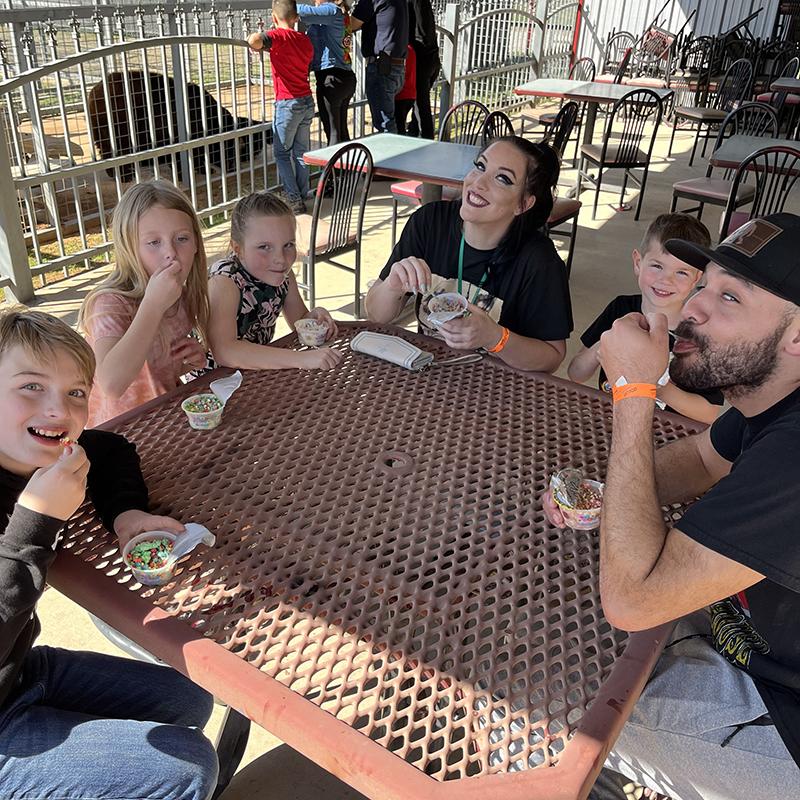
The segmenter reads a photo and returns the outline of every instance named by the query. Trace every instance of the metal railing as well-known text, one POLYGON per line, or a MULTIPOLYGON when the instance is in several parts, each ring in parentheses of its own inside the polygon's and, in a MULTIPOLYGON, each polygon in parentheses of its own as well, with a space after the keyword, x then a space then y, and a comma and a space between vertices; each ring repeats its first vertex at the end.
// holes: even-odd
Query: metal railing
MULTIPOLYGON (((160 175, 185 189, 202 220, 221 219, 244 194, 278 185, 271 145, 272 83, 268 58, 250 51, 243 37, 264 25, 256 0, 238 0, 221 10, 213 2, 167 8, 161 5, 74 7, 0 11, 0 183, 10 189, 0 194, 0 281, 22 302, 34 296, 33 276, 63 275, 107 263, 111 255, 110 212, 130 184, 160 175)), ((545 25, 528 10, 506 7, 463 19, 460 6, 452 2, 439 22, 443 75, 433 91, 434 112, 470 96, 496 109, 516 104, 513 87, 538 75, 545 39, 545 25)), ((352 56, 358 84, 351 110, 351 128, 358 137, 368 128, 363 89, 363 60, 357 45, 352 56)), ((318 124, 312 132, 312 147, 323 143, 318 124)))

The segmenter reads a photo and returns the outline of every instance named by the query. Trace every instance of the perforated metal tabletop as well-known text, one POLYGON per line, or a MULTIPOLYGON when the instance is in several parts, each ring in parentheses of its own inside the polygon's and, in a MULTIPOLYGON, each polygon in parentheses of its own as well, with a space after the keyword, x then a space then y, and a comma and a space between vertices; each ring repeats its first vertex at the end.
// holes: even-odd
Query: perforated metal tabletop
MULTIPOLYGON (((603 477, 610 439, 610 403, 596 391, 547 376, 518 373, 487 356, 480 364, 434 367, 417 374, 348 350, 348 340, 365 324, 344 324, 336 346, 347 353, 340 368, 327 372, 247 372, 216 431, 191 431, 178 404, 212 378, 207 376, 108 425, 136 442, 155 511, 206 524, 218 537, 215 549, 194 551, 181 563, 174 582, 159 588, 140 587, 122 565, 116 544, 86 506, 69 527, 50 580, 60 590, 366 795, 377 798, 548 799, 584 797, 659 654, 666 627, 628 637, 604 621, 598 597, 598 541, 596 533, 553 530, 543 518, 540 499, 552 471, 570 463, 596 478, 603 477)), ((656 442, 662 443, 695 430, 686 419, 662 413, 654 424, 656 442)), ((441 357, 452 353, 432 339, 401 333, 441 357)))

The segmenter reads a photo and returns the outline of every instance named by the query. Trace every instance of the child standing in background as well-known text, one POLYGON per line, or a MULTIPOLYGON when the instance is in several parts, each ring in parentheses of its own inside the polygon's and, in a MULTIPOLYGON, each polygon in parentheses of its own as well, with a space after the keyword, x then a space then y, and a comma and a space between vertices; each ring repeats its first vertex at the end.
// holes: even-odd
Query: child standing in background
POLYGON ((112 273, 86 296, 80 311, 79 323, 94 351, 97 362, 94 388, 89 405, 89 426, 93 427, 178 386, 181 376, 205 365, 207 352, 204 344, 209 317, 207 264, 199 220, 191 204, 182 192, 169 182, 159 180, 136 185, 127 190, 113 213, 112 226, 116 263, 112 273))
POLYGON ((250 35, 248 42, 251 48, 257 51, 263 49, 269 52, 275 92, 275 107, 273 123, 273 146, 278 173, 294 214, 306 213, 305 199, 309 191, 309 171, 302 157, 310 148, 310 129, 315 111, 308 75, 313 55, 313 46, 308 36, 293 29, 299 17, 295 0, 273 0, 272 15, 275 28, 250 35))
MULTIPOLYGON (((634 272, 641 294, 617 296, 581 336, 583 347, 570 363, 567 373, 572 381, 585 382, 598 370, 599 364, 597 353, 601 335, 613 325, 614 321, 632 312, 666 314, 670 331, 679 324, 682 307, 694 290, 702 275, 699 270, 683 262, 665 250, 664 243, 671 238, 680 239, 710 248, 710 236, 706 227, 695 218, 685 214, 673 213, 659 215, 647 229, 639 249, 634 249, 632 256, 634 272)), ((725 400, 718 390, 701 393, 693 393, 671 382, 658 387, 658 397, 672 410, 699 421, 709 423, 714 422, 725 400)), ((612 390, 601 367, 598 382, 601 389, 607 392, 612 390)), ((670 351, 675 343, 675 337, 670 334, 670 351)))
POLYGON ((331 369, 341 361, 342 353, 327 347, 300 351, 268 346, 274 335, 276 322, 282 313, 292 328, 300 318, 313 318, 327 327, 327 340, 336 335, 337 328, 328 311, 321 307, 308 311, 300 295, 292 268, 296 258, 295 219, 288 205, 278 197, 268 192, 258 192, 243 198, 234 209, 231 220, 231 252, 227 257, 214 263, 210 269, 209 290, 212 311, 209 333, 216 365, 249 369, 331 369))

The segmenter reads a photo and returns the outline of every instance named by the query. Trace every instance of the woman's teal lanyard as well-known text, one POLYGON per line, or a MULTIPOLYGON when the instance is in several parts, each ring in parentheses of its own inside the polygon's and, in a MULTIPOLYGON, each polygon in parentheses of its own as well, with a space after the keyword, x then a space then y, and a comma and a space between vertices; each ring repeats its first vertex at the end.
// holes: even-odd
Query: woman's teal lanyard
MULTIPOLYGON (((458 265, 458 277, 457 290, 459 294, 463 294, 462 289, 463 263, 464 259, 465 239, 463 232, 462 233, 460 243, 458 265)), ((488 266, 475 290, 475 293, 471 301, 474 306, 489 274, 488 266)))

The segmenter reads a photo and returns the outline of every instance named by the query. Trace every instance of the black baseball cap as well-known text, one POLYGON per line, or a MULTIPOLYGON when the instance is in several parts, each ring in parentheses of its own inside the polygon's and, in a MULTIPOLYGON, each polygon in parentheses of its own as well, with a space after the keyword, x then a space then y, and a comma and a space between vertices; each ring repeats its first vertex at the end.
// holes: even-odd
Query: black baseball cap
POLYGON ((665 249, 682 261, 703 271, 710 262, 714 262, 730 272, 782 298, 800 306, 800 216, 788 213, 778 213, 760 218, 751 219, 712 249, 679 239, 671 239, 664 243, 665 249))

